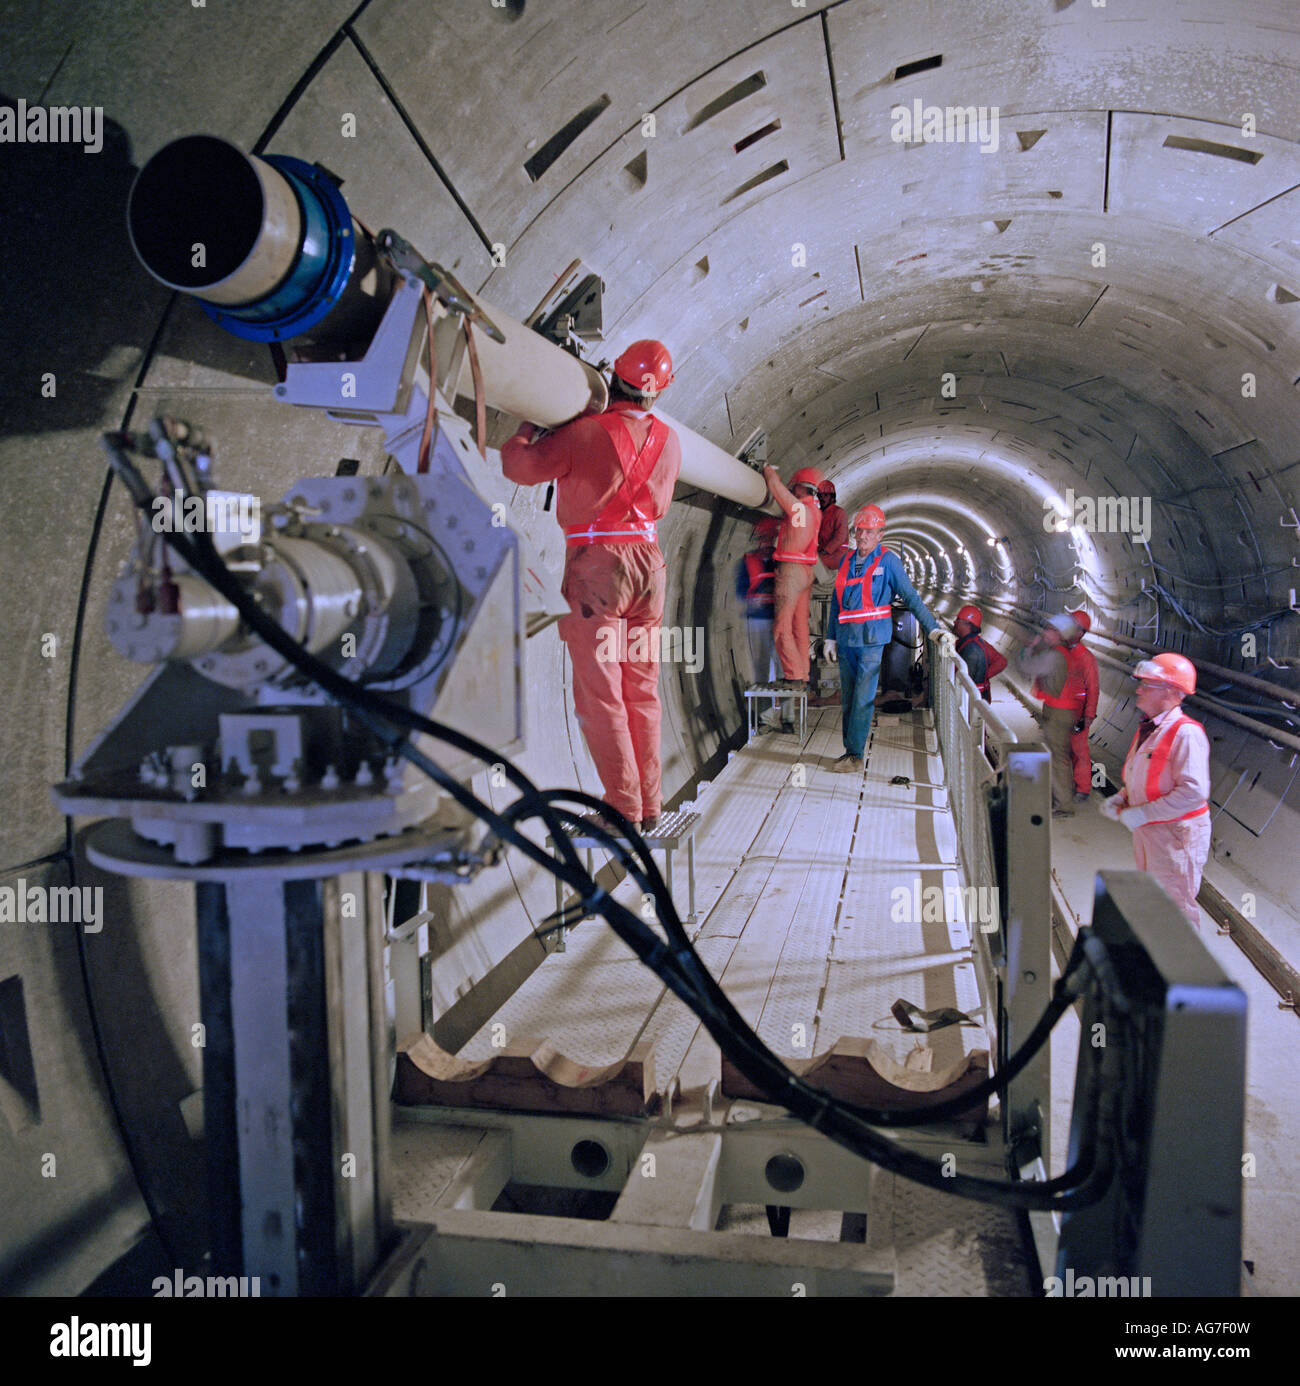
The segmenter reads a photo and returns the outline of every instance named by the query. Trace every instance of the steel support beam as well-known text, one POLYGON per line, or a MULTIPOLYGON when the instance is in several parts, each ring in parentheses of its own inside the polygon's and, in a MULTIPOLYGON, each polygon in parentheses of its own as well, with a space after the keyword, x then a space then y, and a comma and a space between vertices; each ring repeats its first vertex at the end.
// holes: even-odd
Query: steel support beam
MULTIPOLYGON (((1006 954, 1002 1003, 1004 1022, 1000 1028, 998 1068, 1018 1049, 1046 1010, 1051 995, 1051 946, 1050 829, 1051 818, 1050 755, 1040 743, 1030 743, 1008 748, 1006 772, 1006 954)), ((1031 1137, 1044 1157, 1050 1152, 1050 1104, 1051 1070, 1050 1046, 1045 1045, 1009 1087, 1005 1095, 1004 1132, 1009 1150, 1031 1137)))
POLYGON ((860 1245, 793 1240, 531 1215, 457 1210, 437 1213, 422 1245, 405 1247, 400 1265, 389 1265, 371 1293, 508 1297, 538 1295, 575 1297, 760 1295, 790 1297, 888 1295, 895 1285, 894 1250, 870 1251, 860 1245))

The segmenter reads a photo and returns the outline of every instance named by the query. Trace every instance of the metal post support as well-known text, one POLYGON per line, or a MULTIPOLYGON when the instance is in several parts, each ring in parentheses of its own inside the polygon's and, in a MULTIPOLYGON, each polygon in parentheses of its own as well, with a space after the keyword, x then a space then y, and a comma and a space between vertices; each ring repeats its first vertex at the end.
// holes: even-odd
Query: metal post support
MULTIPOLYGON (((1236 1297, 1242 1290, 1243 1135, 1246 1103, 1247 1000, 1154 879, 1141 871, 1105 871, 1097 876, 1091 932, 1112 962, 1112 987, 1123 992, 1123 1005, 1107 1013, 1095 988, 1085 1001, 1078 1052, 1080 1071, 1099 1053, 1095 1036, 1100 1030, 1121 1107, 1110 1135, 1118 1168, 1099 1202, 1064 1215, 1056 1261, 1057 1294, 1076 1294, 1069 1281, 1082 1276, 1131 1277, 1125 1294, 1149 1296, 1236 1297)), ((1076 1160, 1091 1123, 1082 1083, 1075 1086, 1068 1159, 1076 1160)))
POLYGON ((242 1240, 240 1233, 240 1197, 231 1004, 231 955, 230 926, 225 887, 213 882, 196 882, 196 906, 200 1008, 203 1025, 203 1116, 211 1272, 221 1278, 244 1275, 242 1240))
MULTIPOLYGON (((1003 1020, 999 1037, 999 1068, 1017 1050, 1047 1008, 1050 999, 1051 924, 1050 835, 1051 809, 1050 754, 1040 743, 1031 743, 1006 749, 1006 959, 1004 971, 1003 1020)), ((1009 1149, 1032 1135, 1045 1161, 1050 1153, 1050 1112, 1051 1056, 1046 1044, 1007 1089, 1003 1111, 1004 1137, 1009 1149)))
POLYGON ((374 883, 358 872, 331 881, 283 881, 267 873, 221 885, 202 882, 199 889, 200 968, 206 1043, 204 1062, 213 1271, 259 1278, 264 1296, 349 1294, 362 1286, 392 1238, 387 1182, 387 1091, 382 994, 382 907, 374 883))
MULTIPOLYGON (((259 1277, 264 1292, 273 1296, 296 1296, 300 1291, 294 1152, 295 1134, 289 1009, 292 1003, 288 939, 288 884, 273 879, 258 877, 225 886, 229 926, 230 967, 229 986, 239 1192, 239 1230, 244 1274, 259 1277)), ((295 959, 296 981, 311 973, 311 960, 295 959)), ((298 1004, 295 1020, 309 1022, 305 1008, 298 1004)), ((303 892, 296 882, 295 898, 303 892)))

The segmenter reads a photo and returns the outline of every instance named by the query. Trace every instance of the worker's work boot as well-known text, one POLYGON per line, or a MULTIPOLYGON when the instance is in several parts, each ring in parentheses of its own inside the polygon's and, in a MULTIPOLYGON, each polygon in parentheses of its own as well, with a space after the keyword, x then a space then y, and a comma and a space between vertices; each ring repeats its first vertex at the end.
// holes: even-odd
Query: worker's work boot
POLYGON ((642 819, 639 825, 639 829, 642 834, 650 833, 658 826, 661 820, 661 815, 656 814, 652 816, 642 819))
POLYGON ((841 773, 853 773, 862 771, 864 767, 863 758, 847 753, 835 760, 832 769, 841 773))

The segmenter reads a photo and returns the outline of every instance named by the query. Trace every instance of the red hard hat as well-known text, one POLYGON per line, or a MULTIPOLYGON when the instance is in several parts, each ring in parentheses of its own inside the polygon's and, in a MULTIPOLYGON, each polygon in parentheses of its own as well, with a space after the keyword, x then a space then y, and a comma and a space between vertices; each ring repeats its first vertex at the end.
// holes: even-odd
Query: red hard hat
POLYGON ((764 516, 755 523, 753 530, 753 539, 758 540, 765 538, 775 539, 779 534, 781 526, 781 521, 778 517, 770 516, 764 516))
POLYGON ((836 496, 836 490, 833 482, 824 479, 817 488, 819 496, 824 497, 829 496, 832 503, 834 503, 836 496))
POLYGON ((966 605, 961 608, 955 619, 967 621, 978 629, 982 626, 982 614, 979 608, 973 605, 966 605))
POLYGON ((869 504, 859 509, 853 518, 852 529, 860 529, 883 528, 885 524, 885 515, 879 507, 873 504, 869 504))
POLYGON ((645 393, 662 391, 674 378, 671 356, 663 343, 653 339, 641 339, 630 344, 614 363, 614 373, 635 390, 645 393))
POLYGON ((1182 655, 1169 652, 1156 654, 1152 659, 1140 661, 1133 672, 1133 677, 1139 680, 1153 682, 1174 688, 1188 695, 1196 693, 1196 669, 1193 663, 1182 655))
POLYGON ((1069 616, 1083 632, 1087 633, 1091 627, 1091 619, 1087 612, 1082 609, 1072 611, 1067 611, 1065 614, 1069 616))
POLYGON ((806 485, 815 491, 819 490, 823 482, 823 478, 820 472, 814 467, 801 467, 793 475, 790 482, 791 490, 797 485, 806 485))

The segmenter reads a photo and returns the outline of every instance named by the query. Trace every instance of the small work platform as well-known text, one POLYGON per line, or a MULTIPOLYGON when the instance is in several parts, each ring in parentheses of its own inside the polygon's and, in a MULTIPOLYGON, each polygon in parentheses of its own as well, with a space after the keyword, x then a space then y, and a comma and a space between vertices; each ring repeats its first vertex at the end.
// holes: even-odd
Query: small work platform
POLYGON ((801 743, 807 739, 808 689, 806 683, 802 688, 792 689, 784 687, 781 681, 753 684, 744 690, 746 705, 748 740, 753 741, 758 733, 760 710, 758 705, 761 700, 769 700, 774 710, 778 703, 789 700, 798 702, 798 735, 801 743))
MULTIPOLYGON (((688 915, 685 922, 689 925, 696 923, 695 854, 694 834, 700 821, 700 814, 689 810, 679 809, 662 816, 658 824, 652 829, 642 832, 641 836, 651 850, 663 850, 665 858, 664 879, 671 896, 674 888, 673 855, 682 843, 686 843, 688 874, 688 915)), ((586 851, 587 872, 594 875, 592 853, 596 849, 607 850, 603 841, 591 835, 583 835, 580 829, 571 834, 570 839, 574 847, 586 851)), ((563 910, 563 883, 555 877, 556 914, 563 910)), ((561 931, 558 952, 566 951, 566 929, 561 931)), ((554 839, 547 835, 547 849, 554 849, 554 839)), ((598 815, 588 813, 581 816, 587 821, 594 820, 598 815)))

